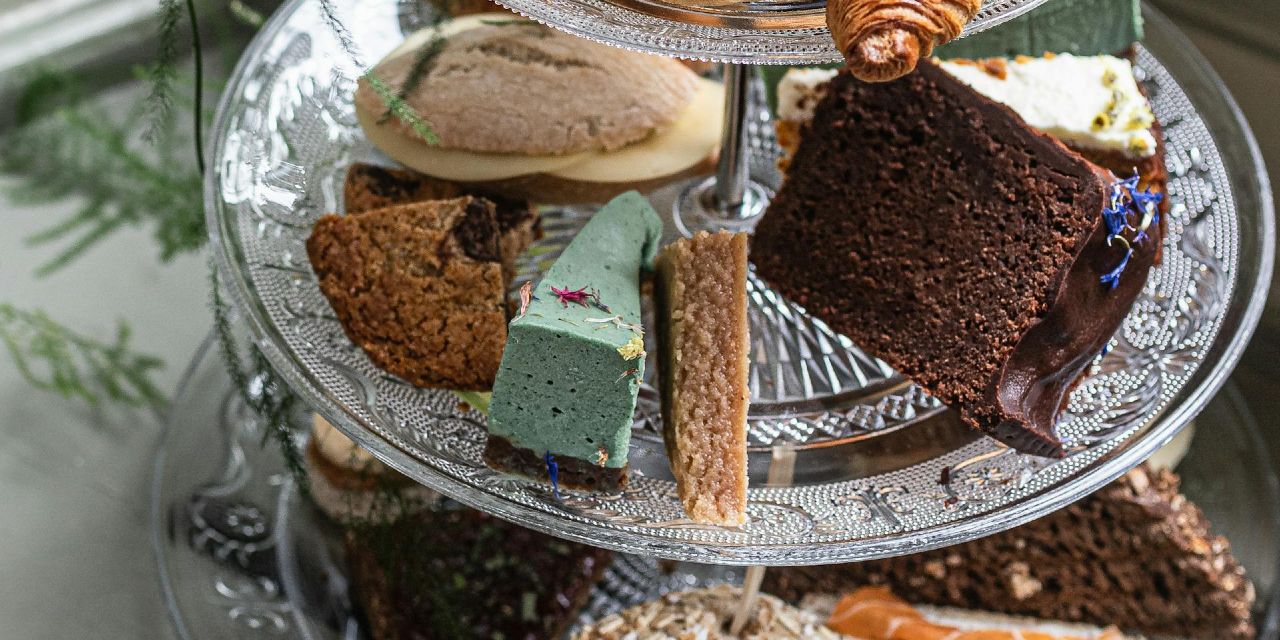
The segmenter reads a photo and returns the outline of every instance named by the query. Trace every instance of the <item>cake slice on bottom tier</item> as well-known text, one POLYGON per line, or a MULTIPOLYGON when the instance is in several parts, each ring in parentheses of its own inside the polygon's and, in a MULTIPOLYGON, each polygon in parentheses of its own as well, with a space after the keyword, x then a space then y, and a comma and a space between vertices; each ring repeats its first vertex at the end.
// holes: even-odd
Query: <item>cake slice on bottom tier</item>
POLYGON ((512 322, 490 403, 485 461, 493 468, 547 479, 564 486, 614 492, 626 484, 628 447, 638 390, 644 374, 645 356, 640 310, 640 274, 651 269, 661 235, 661 220, 642 196, 630 191, 607 204, 581 229, 537 286, 524 292, 523 308, 512 322))
POLYGON ((695 522, 733 526, 745 522, 747 478, 746 423, 749 400, 749 332, 747 316, 747 235, 722 232, 713 235, 705 232, 667 246, 657 258, 659 342, 664 355, 660 372, 665 443, 685 513, 695 522))
POLYGON ((1050 137, 1030 129, 1013 111, 978 94, 927 60, 914 73, 892 83, 866 84, 843 72, 832 79, 803 131, 784 184, 756 230, 751 247, 758 274, 772 286, 955 409, 967 423, 1027 453, 1055 456, 1065 453, 1055 432, 1056 417, 1067 394, 1114 333, 1145 283, 1161 239, 1154 208, 1159 200, 1077 156, 1050 137))
POLYGON ((1012 530, 959 545, 895 558, 820 567, 773 568, 766 573, 764 589, 792 602, 814 593, 841 593, 863 585, 884 585, 914 602, 1100 625, 1113 624, 1126 631, 1172 637, 1244 639, 1254 637, 1250 614, 1255 589, 1230 551, 1227 539, 1214 535, 1203 512, 1178 491, 1178 477, 1168 470, 1152 470, 1144 464, 1086 499, 1012 530))
POLYGON ((329 301, 347 336, 379 367, 415 385, 463 390, 488 390, 496 373, 506 335, 505 284, 502 271, 498 227, 492 202, 466 197, 393 206, 352 216, 325 215, 316 223, 305 245, 322 292, 329 301))
POLYGON ((587 602, 613 556, 608 551, 553 538, 470 510, 420 511, 393 521, 372 521, 354 525, 345 538, 353 590, 365 616, 372 640, 457 640, 473 638, 561 639, 587 602))

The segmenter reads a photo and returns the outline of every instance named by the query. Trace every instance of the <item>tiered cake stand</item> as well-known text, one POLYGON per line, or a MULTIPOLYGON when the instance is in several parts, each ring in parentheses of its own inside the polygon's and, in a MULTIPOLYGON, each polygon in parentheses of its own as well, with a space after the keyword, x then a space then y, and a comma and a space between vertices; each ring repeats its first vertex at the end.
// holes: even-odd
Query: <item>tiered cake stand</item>
MULTIPOLYGON (((350 597, 340 528, 327 520, 298 491, 275 446, 263 446, 263 424, 239 402, 214 345, 206 345, 180 386, 157 453, 152 494, 152 539, 168 612, 181 640, 354 640, 367 637, 350 597)), ((1260 432, 1238 392, 1229 385, 1204 410, 1189 454, 1178 467, 1185 493, 1205 510, 1218 532, 1229 537, 1233 551, 1257 587, 1258 638, 1275 638, 1280 631, 1280 592, 1277 588, 1280 546, 1280 479, 1260 432)), ((743 579, 744 569, 679 563, 671 573, 661 572, 654 558, 618 554, 582 617, 593 620, 668 590, 743 579)), ((310 416, 298 415, 298 423, 305 425, 310 416)))
MULTIPOLYGON (((1269 191, 1255 145, 1234 104, 1208 66, 1162 17, 1148 12, 1148 35, 1135 58, 1166 136, 1172 207, 1163 260, 1105 355, 1072 397, 1060 427, 1070 455, 1057 461, 1021 455, 960 426, 952 411, 757 280, 750 281, 753 344, 749 523, 736 529, 701 526, 684 519, 666 464, 652 379, 642 392, 630 452, 632 484, 621 496, 568 492, 559 500, 544 483, 498 474, 482 464, 485 415, 463 410, 449 391, 415 388, 376 369, 344 336, 307 263, 304 242, 319 215, 341 209, 341 181, 350 162, 379 158, 356 124, 351 101, 356 78, 428 17, 422 3, 385 0, 292 0, 265 26, 239 64, 222 100, 214 130, 206 189, 208 221, 219 268, 255 339, 273 365, 306 402, 381 460, 457 501, 550 534, 633 553, 695 562, 747 565, 816 564, 896 555, 969 540, 1020 524, 1084 496, 1125 472, 1174 436, 1215 395, 1258 321, 1271 268, 1274 229, 1269 191), (794 473, 786 484, 766 481, 772 459, 794 459, 794 473)), ((658 0, 503 0, 513 8, 560 28, 623 47, 742 63, 810 63, 836 59, 821 24, 821 3, 756 2, 700 5, 658 0)), ((714 180, 673 186, 650 196, 658 210, 669 216, 668 233, 718 226, 749 227, 778 180, 772 127, 750 67, 729 65, 726 146, 714 180)), ((520 282, 537 277, 591 212, 582 208, 544 208, 547 236, 524 263, 520 282)), ((970 31, 987 28, 1040 2, 989 1, 970 31)))

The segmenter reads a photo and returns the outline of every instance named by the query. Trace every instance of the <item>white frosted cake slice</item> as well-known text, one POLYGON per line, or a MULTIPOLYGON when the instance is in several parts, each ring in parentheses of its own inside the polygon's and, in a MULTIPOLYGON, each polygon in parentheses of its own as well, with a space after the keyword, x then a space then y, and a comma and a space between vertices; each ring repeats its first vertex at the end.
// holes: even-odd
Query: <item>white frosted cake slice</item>
MULTIPOLYGON (((1051 135, 1097 164, 1125 174, 1131 173, 1133 165, 1144 163, 1158 153, 1158 132, 1152 110, 1135 77, 1133 65, 1127 60, 1109 55, 1083 56, 1047 54, 1038 58, 1022 56, 1013 59, 955 60, 939 62, 943 69, 978 92, 1011 108, 1029 125, 1051 135), (1126 162, 1130 167, 1120 170, 1126 162)), ((825 85, 837 72, 829 69, 803 68, 788 71, 778 85, 778 135, 784 151, 784 165, 798 142, 801 125, 812 118, 814 108, 823 95, 825 85)))

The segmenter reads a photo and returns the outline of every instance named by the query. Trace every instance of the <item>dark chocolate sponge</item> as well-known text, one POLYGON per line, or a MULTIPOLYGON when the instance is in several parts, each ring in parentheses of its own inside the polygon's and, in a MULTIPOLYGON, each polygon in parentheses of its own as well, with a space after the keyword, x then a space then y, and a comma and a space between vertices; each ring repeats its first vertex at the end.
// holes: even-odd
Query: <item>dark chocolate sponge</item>
POLYGON ((1149 239, 1136 244, 1114 289, 1100 280, 1126 256, 1120 243, 1109 244, 1102 215, 1114 177, 1027 125, 1012 111, 974 92, 927 60, 917 71, 895 82, 868 84, 840 72, 803 131, 785 183, 756 230, 751 250, 760 277, 957 410, 967 423, 1023 451, 1040 455, 1064 454, 1053 425, 1067 394, 1116 330, 1144 284, 1161 239, 1158 228, 1148 229, 1149 239))
POLYGON ((809 593, 842 593, 862 585, 886 585, 912 602, 983 610, 1055 620, 1117 626, 1127 631, 1165 637, 1194 638, 1251 638, 1255 634, 1249 617, 1255 591, 1222 537, 1214 536, 1201 510, 1178 492, 1178 476, 1167 470, 1154 471, 1143 465, 1086 499, 1013 530, 952 547, 889 559, 821 567, 773 568, 767 572, 762 590, 796 602, 809 593))

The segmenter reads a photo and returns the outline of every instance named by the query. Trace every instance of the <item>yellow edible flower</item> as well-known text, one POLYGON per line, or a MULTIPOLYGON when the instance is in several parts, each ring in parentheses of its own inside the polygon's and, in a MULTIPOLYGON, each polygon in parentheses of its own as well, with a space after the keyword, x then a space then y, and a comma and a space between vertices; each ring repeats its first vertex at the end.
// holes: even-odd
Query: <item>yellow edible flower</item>
POLYGON ((646 354, 643 341, 639 336, 633 336, 628 342, 617 349, 618 352, 624 360, 632 360, 643 357, 646 354))

